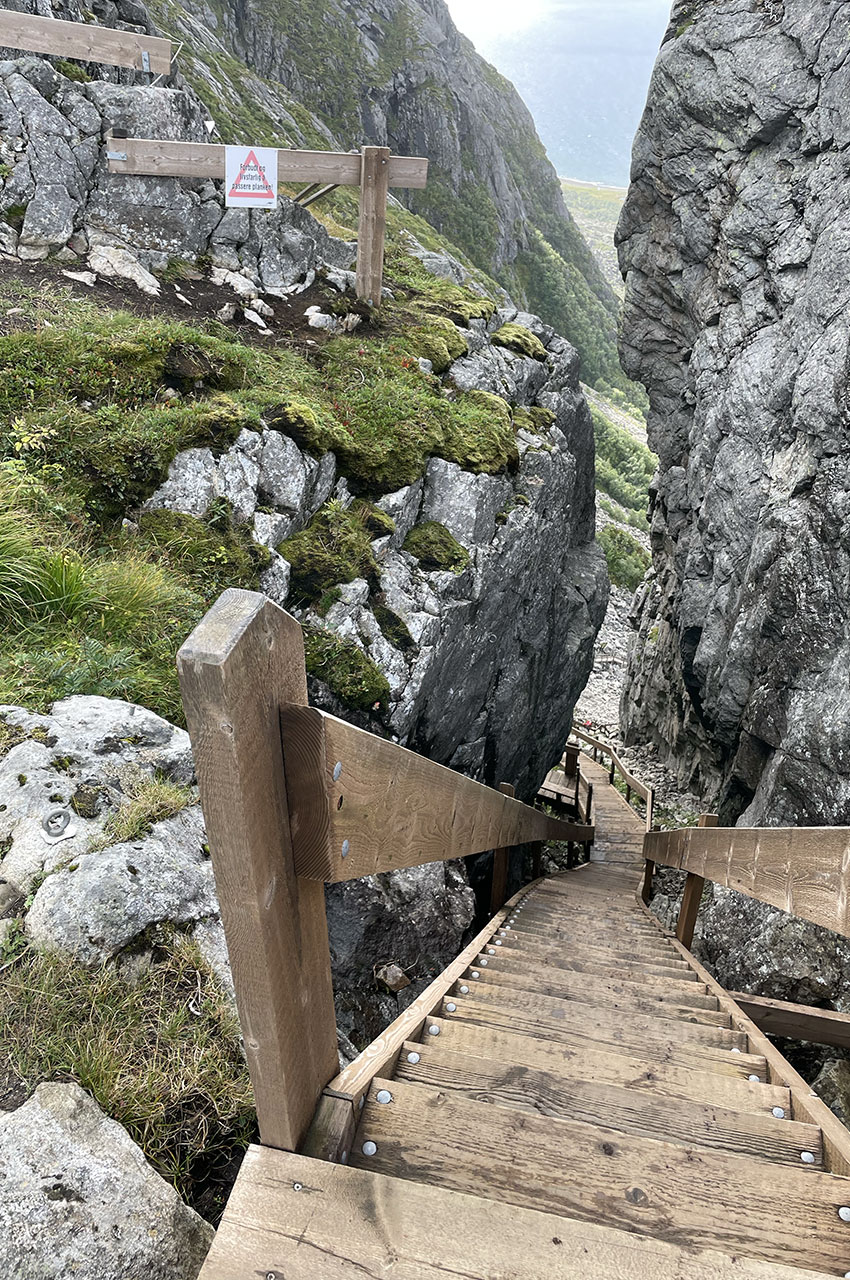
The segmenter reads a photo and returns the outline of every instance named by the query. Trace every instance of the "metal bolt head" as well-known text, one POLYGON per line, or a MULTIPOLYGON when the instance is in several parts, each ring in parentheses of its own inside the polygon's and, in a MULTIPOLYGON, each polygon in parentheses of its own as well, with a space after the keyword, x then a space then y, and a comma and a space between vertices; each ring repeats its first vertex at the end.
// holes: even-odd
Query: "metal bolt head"
POLYGON ((456 1011, 457 1007, 456 1003, 452 1002, 447 1002, 445 1006, 447 1012, 452 1013, 456 1011))
POLYGON ((440 1027, 436 1025, 431 1025, 428 1030, 430 1035, 434 1036, 438 1036, 440 1033, 440 1027))
POLYGON ((415 1065, 419 1063, 421 1059, 421 1055, 417 1052, 411 1052, 407 1054, 407 1062, 415 1065))
POLYGON ((342 771, 342 762, 338 761, 335 765, 333 771, 333 780, 338 781, 341 775, 342 771))
POLYGON ((815 1164, 815 1155, 809 1151, 801 1151, 801 1161, 805 1164, 815 1164))
POLYGON ((747 1077, 749 1081, 755 1083, 760 1083, 761 1081, 760 1077, 756 1074, 751 1074, 747 1077))
POLYGON ((784 1119, 786 1114, 784 1108, 777 1106, 772 1109, 772 1114, 775 1118, 780 1119, 784 1119))
POLYGON ((391 1103, 393 1099, 393 1096, 389 1090, 382 1089, 377 1092, 376 1099, 379 1104, 385 1105, 391 1103))
POLYGON ((375 1142, 371 1141, 367 1141, 363 1143, 362 1149, 362 1153, 367 1156, 374 1156, 377 1151, 377 1146, 375 1142))
POLYGON ((482 967, 486 967, 488 965, 488 961, 486 957, 481 957, 479 962, 482 967))
POLYGON ((503 945, 503 943, 501 940, 497 939, 495 942, 495 946, 498 947, 503 945))
POLYGON ((732 1053, 736 1053, 740 1054, 742 1052, 740 1048, 734 1046, 731 1050, 732 1053))
POLYGON ((495 953, 495 949, 491 947, 487 949, 489 955, 494 955, 495 953))
POLYGON ((344 858, 348 855, 350 848, 350 842, 347 838, 343 840, 342 849, 342 857, 344 858))
POLYGON ((480 975, 479 971, 475 970, 474 969, 471 973, 471 977, 474 979, 479 979, 480 975))
POLYGON ((340 1159, 340 1164, 346 1164, 348 1160, 348 1151, 344 1150, 341 1154, 340 1159))
POLYGON ((466 985, 461 985, 459 988, 460 993, 465 995, 469 993, 469 987, 466 985))
POLYGON ((850 1207, 846 1206, 843 1206, 838 1208, 838 1216, 843 1222, 850 1223, 850 1207))
POLYGON ((297 1181, 293 1183, 293 1190, 297 1191, 301 1191, 303 1188, 303 1184, 297 1181))

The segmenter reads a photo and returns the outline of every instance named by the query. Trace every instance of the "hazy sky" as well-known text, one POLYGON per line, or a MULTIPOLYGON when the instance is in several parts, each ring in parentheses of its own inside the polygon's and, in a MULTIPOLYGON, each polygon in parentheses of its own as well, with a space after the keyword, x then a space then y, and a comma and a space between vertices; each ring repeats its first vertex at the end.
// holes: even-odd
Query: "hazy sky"
POLYGON ((630 146, 641 115, 655 58, 670 17, 671 0, 446 0, 458 28, 472 40, 479 52, 514 83, 534 115, 538 131, 561 175, 623 185, 628 181, 630 146))

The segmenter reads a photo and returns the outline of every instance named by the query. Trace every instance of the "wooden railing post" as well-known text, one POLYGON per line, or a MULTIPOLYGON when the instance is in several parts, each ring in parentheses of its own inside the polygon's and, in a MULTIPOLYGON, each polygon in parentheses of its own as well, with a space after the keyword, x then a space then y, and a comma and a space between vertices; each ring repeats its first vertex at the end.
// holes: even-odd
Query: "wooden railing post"
POLYGON ((389 182, 389 148, 368 146, 361 149, 362 159, 356 281, 356 297, 376 307, 381 305, 386 217, 389 182))
MULTIPOLYGON (((705 882, 704 877, 688 872, 676 928, 676 937, 689 950, 692 944, 695 926, 705 882)), ((705 814, 700 816, 698 823, 700 828, 716 827, 718 823, 717 815, 705 814)))
MULTIPOLYGON (((493 856, 490 911, 494 914, 499 911, 506 901, 509 863, 509 847, 495 849, 493 856)), ((500 792, 511 797, 516 793, 512 784, 502 783, 498 786, 500 792)))
POLYGON ((647 859, 645 863, 645 868, 644 877, 641 888, 641 898, 645 905, 649 905, 652 897, 655 868, 655 863, 651 860, 647 859))
POLYGON ((539 841, 532 844, 532 876, 535 880, 540 878, 542 870, 543 841, 539 841))
POLYGON ((296 620, 258 593, 228 589, 178 652, 180 680, 249 1068, 263 1145, 294 1151, 303 1139, 322 1091, 339 1066, 323 884, 299 878, 295 874, 280 733, 280 708, 283 703, 307 704, 303 636, 296 620))

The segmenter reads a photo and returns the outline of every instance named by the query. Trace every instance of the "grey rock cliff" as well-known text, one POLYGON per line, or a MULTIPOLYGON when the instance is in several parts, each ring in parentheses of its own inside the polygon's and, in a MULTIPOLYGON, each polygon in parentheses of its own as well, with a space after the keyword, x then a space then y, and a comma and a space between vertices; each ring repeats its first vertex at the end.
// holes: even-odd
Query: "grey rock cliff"
POLYGON ((676 4, 634 148, 633 181, 618 233, 627 286, 622 351, 628 373, 646 384, 650 397, 649 443, 661 460, 653 494, 652 537, 654 568, 636 600, 637 632, 621 711, 627 741, 650 741, 718 806, 722 821, 756 825, 850 824, 850 576, 848 434, 850 303, 847 250, 850 239, 850 105, 846 57, 847 3, 838 0, 676 4))

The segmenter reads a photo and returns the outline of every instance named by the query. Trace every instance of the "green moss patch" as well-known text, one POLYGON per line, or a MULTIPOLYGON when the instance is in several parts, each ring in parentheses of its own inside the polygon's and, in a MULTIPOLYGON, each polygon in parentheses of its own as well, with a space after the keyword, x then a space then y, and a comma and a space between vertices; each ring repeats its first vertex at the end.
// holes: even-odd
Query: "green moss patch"
POLYGON ((406 652, 416 648, 416 643, 403 619, 396 613, 385 605, 378 603, 373 603, 372 607, 375 618, 382 633, 389 643, 402 652, 406 652))
POLYGON ((542 361, 546 359, 546 350, 541 341, 529 330, 523 326, 513 323, 506 323, 492 335, 492 343, 522 355, 542 361))
POLYGON ((524 407, 515 408, 513 412, 513 420, 515 428, 522 429, 534 434, 543 434, 556 422, 556 415, 550 410, 537 406, 528 408, 524 407))
POLYGON ((203 519, 172 511, 157 510, 141 514, 139 524, 143 546, 175 572, 190 578, 202 589, 205 596, 216 594, 232 585, 256 590, 259 586, 259 575, 270 563, 271 555, 268 549, 255 543, 247 526, 234 524, 230 507, 224 499, 213 503, 203 519))
POLYGON ((281 543, 278 550, 291 565, 290 587, 295 603, 302 605, 318 601, 335 586, 363 578, 373 584, 377 582, 378 570, 371 547, 371 534, 363 507, 345 507, 337 501, 330 501, 316 514, 305 529, 281 543))
POLYGON ((450 571, 456 573, 462 572, 470 563, 469 553, 454 538, 446 527, 439 522, 428 521, 415 526, 408 534, 403 544, 403 548, 415 557, 425 571, 450 571))
POLYGON ((421 328, 416 338, 417 351, 419 356, 431 361, 435 374, 446 372, 452 362, 469 353, 468 343, 453 322, 445 317, 436 315, 423 320, 421 328))
POLYGON ((91 1094, 106 1113, 124 1126, 157 1170, 207 1219, 217 1222, 232 1181, 226 1169, 255 1136, 256 1124, 252 1091, 242 1054, 236 1012, 194 945, 181 936, 162 931, 151 936, 155 962, 130 984, 112 966, 90 970, 68 959, 35 953, 20 936, 13 963, 3 975, 4 993, 0 1008, 0 1071, 30 1091, 41 1081, 73 1079, 91 1094))
POLYGON ((389 684, 380 670, 355 644, 341 639, 329 631, 304 629, 306 664, 308 673, 326 684, 334 695, 348 707, 358 710, 377 712, 386 711, 390 693, 389 684))

